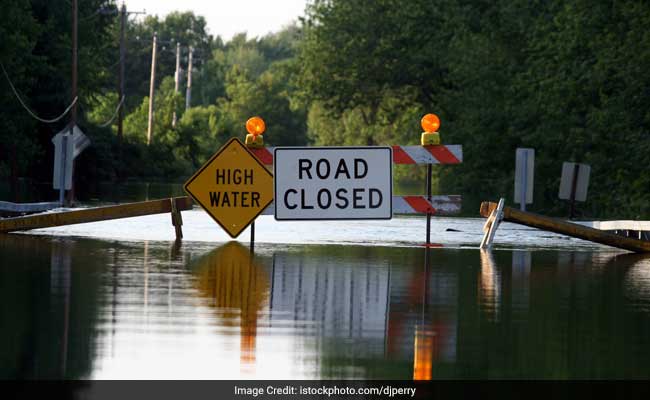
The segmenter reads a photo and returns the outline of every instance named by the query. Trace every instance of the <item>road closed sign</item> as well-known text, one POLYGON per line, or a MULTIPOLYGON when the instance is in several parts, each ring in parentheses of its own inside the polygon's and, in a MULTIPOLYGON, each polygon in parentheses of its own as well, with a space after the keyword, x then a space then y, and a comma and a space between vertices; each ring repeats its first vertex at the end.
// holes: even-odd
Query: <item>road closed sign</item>
POLYGON ((343 220, 388 219, 392 218, 392 151, 390 147, 298 147, 284 148, 280 147, 274 150, 275 204, 275 220, 343 220))

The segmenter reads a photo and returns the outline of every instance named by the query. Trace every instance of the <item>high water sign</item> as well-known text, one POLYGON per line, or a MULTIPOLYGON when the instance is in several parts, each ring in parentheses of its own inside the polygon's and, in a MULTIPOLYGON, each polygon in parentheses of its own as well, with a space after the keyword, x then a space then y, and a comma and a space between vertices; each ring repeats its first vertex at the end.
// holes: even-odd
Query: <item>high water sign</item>
POLYGON ((237 139, 233 138, 205 163, 184 185, 186 191, 231 237, 235 238, 273 201, 273 176, 255 156, 237 139))
POLYGON ((390 147, 292 147, 290 148, 276 148, 274 154, 275 196, 275 220, 341 220, 386 219, 392 218, 392 151, 390 147))

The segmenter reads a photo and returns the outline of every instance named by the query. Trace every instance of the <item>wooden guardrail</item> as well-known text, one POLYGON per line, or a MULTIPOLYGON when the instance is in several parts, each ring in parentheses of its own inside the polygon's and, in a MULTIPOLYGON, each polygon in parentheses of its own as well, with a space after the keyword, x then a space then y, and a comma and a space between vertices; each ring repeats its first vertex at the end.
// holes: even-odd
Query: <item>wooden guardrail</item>
POLYGON ((68 211, 47 213, 20 217, 0 219, 0 233, 28 230, 99 221, 109 220, 155 214, 172 213, 172 222, 176 229, 177 239, 183 238, 180 229, 182 222, 180 211, 192 209, 192 200, 188 197, 178 197, 165 199, 85 209, 68 211))
MULTIPOLYGON (((565 221, 560 219, 542 216, 537 214, 522 211, 508 207, 503 207, 502 214, 502 220, 574 237, 623 249, 641 253, 646 252, 650 252, 650 242, 621 236, 604 231, 565 221)), ((482 202, 480 210, 480 214, 484 217, 489 217, 493 210, 497 209, 497 203, 489 202, 482 202)))

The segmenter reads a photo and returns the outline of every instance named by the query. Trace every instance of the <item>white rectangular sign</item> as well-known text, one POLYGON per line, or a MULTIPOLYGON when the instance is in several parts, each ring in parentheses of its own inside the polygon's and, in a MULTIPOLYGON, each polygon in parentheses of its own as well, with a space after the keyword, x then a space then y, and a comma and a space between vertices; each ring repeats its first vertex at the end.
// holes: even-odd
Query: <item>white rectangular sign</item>
POLYGON ((531 204, 533 201, 534 173, 535 153, 534 149, 526 148, 516 148, 516 155, 515 185, 514 194, 514 202, 521 204, 531 204))
POLYGON ((561 199, 570 200, 571 198, 571 193, 573 189, 573 182, 576 178, 575 187, 575 200, 583 202, 586 201, 587 194, 590 174, 590 166, 586 164, 578 164, 570 162, 563 162, 562 172, 559 193, 558 197, 561 199), (577 169, 577 177, 574 177, 576 169, 577 169))
POLYGON ((341 220, 392 219, 392 149, 388 147, 299 147, 283 148, 275 148, 274 157, 275 214, 276 220, 341 220))

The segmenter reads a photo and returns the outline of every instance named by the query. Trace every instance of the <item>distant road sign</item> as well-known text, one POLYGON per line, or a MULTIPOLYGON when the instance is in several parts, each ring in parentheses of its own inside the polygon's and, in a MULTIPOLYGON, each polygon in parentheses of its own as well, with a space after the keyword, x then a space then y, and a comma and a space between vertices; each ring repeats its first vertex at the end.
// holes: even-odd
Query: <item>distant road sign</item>
POLYGON ((91 142, 89 138, 83 133, 79 127, 75 125, 72 130, 72 135, 70 135, 70 128, 68 127, 57 133, 52 140, 55 147, 55 154, 53 178, 53 185, 54 189, 61 189, 62 183, 65 190, 70 190, 72 186, 73 164, 73 160, 84 150, 89 146, 91 142))
POLYGON ((55 151, 53 175, 53 189, 61 189, 70 190, 72 186, 72 178, 74 154, 74 144, 71 136, 66 132, 70 129, 66 129, 55 136, 52 140, 55 147, 55 151))
POLYGON ((273 176, 255 156, 238 140, 238 139, 234 138, 227 143, 200 168, 184 185, 186 191, 231 237, 236 238, 273 200, 273 176))
POLYGON ((533 200, 534 174, 534 167, 535 153, 534 149, 528 148, 516 148, 516 155, 515 183, 514 194, 514 202, 520 204, 523 210, 525 210, 525 204, 531 204, 533 200))
POLYGON ((274 154, 275 196, 275 219, 280 220, 329 220, 392 219, 392 151, 390 147, 292 147, 290 148, 276 148, 274 154))
POLYGON ((89 146, 91 142, 89 138, 83 133, 79 127, 75 125, 73 128, 73 132, 72 139, 74 148, 73 153, 73 158, 75 158, 84 150, 89 146))
POLYGON ((586 164, 578 164, 570 162, 565 162, 563 163, 559 195, 559 199, 572 200, 571 196, 574 191, 574 200, 583 202, 586 201, 588 187, 590 174, 590 166, 586 164))

